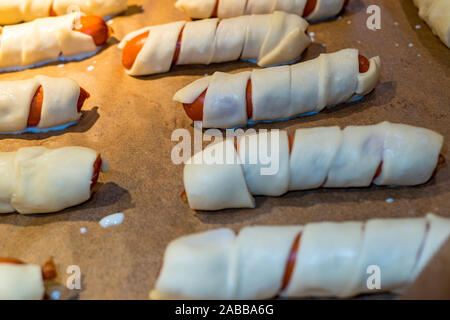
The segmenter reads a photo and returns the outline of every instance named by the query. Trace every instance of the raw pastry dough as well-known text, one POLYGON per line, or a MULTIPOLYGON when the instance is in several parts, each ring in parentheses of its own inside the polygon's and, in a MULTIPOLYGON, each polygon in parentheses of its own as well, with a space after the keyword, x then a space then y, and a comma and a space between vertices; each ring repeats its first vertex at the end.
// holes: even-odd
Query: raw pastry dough
POLYGON ((72 11, 77 9, 85 14, 109 17, 119 13, 127 9, 127 0, 0 0, 0 25, 15 24, 25 21, 29 21, 50 16, 51 12, 55 13, 58 15, 64 15, 72 11))
POLYGON ((75 31, 73 29, 78 18, 84 14, 74 13, 63 16, 38 19, 27 23, 5 27, 1 29, 0 40, 0 71, 11 71, 20 70, 50 62, 61 60, 77 60, 85 58, 96 53, 101 48, 96 46, 92 37, 81 32, 75 31))
POLYGON ((31 79, 15 81, 6 81, 0 82, 0 133, 22 132, 27 129, 27 122, 33 97, 39 87, 42 86, 44 94, 44 98, 42 106, 41 119, 36 129, 46 129, 78 121, 81 115, 77 109, 77 104, 80 93, 80 87, 74 80, 67 78, 52 78, 44 76, 37 76, 31 79))
POLYGON ((419 14, 422 19, 429 25, 435 35, 436 34, 450 49, 450 0, 413 0, 415 5, 419 8, 419 14))
POLYGON ((119 43, 119 48, 123 49, 128 41, 141 34, 150 31, 149 35, 143 47, 137 56, 132 68, 125 71, 131 75, 145 75, 166 72, 170 69, 180 33, 183 32, 180 53, 176 64, 208 64, 243 59, 255 59, 260 66, 267 66, 290 62, 298 58, 312 41, 305 32, 308 26, 307 22, 299 16, 275 11, 273 14, 245 16, 221 20, 215 19, 210 19, 191 22, 182 21, 140 29, 129 34, 119 43))
MULTIPOLYGON (((307 2, 307 0, 220 0, 217 9, 217 14, 218 18, 226 18, 238 16, 246 14, 264 14, 271 13, 277 10, 299 15, 302 16, 307 2)), ((217 4, 217 0, 177 0, 175 7, 185 12, 190 18, 208 18, 212 16, 217 4)), ((336 16, 343 8, 345 0, 318 0, 314 11, 306 17, 307 20, 314 21, 330 18, 336 16)))
POLYGON ((186 104, 193 103, 203 91, 207 89, 203 110, 203 127, 230 128, 245 125, 250 122, 285 119, 298 115, 322 111, 325 107, 335 105, 369 93, 375 88, 379 80, 381 69, 380 57, 370 58, 370 69, 364 73, 359 73, 358 54, 358 49, 346 49, 330 54, 322 54, 316 59, 290 66, 283 66, 235 74, 229 74, 218 72, 211 76, 200 79, 180 90, 174 95, 174 100, 186 104), (248 79, 252 84, 252 99, 253 111, 251 120, 247 118, 246 107, 246 90, 248 79))
POLYGON ((350 126, 342 130, 338 127, 321 127, 309 129, 298 129, 295 134, 291 153, 286 132, 274 130, 268 133, 246 135, 237 140, 237 151, 231 139, 227 139, 196 154, 184 167, 184 185, 190 207, 195 210, 219 210, 229 208, 254 208, 253 195, 279 196, 289 191, 312 189, 322 187, 334 188, 353 187, 366 187, 372 184, 381 185, 413 186, 425 183, 430 179, 436 168, 443 143, 443 137, 431 130, 406 125, 384 122, 373 126, 350 126), (199 161, 206 155, 210 157, 208 161, 199 161), (234 163, 228 160, 237 159, 234 163))
POLYGON ((245 227, 237 235, 230 229, 219 229, 182 237, 170 243, 165 252, 162 270, 154 288, 150 293, 150 299, 269 299, 278 296, 290 298, 311 297, 350 297, 364 293, 394 292, 400 293, 412 283, 450 235, 450 219, 429 214, 424 218, 390 219, 375 219, 365 222, 346 222, 338 223, 330 222, 314 223, 301 226, 245 227), (301 234, 296 256, 293 272, 284 288, 282 284, 286 275, 286 267, 295 239, 301 234), (366 284, 371 282, 369 278, 373 273, 371 266, 379 267, 381 289, 372 289, 366 284))
MULTIPOLYGON (((91 182, 94 171, 94 164, 99 154, 91 149, 80 147, 66 147, 52 150, 42 147, 29 147, 20 149, 16 152, 0 152, 0 200, 0 213, 10 213, 16 211, 23 214, 44 213, 56 212, 86 201, 91 197, 91 182)), ((107 171, 108 165, 103 158, 102 171, 107 171)))
POLYGON ((41 267, 37 265, 27 264, 0 263, 0 300, 39 300, 44 297, 45 289, 43 280, 41 267))

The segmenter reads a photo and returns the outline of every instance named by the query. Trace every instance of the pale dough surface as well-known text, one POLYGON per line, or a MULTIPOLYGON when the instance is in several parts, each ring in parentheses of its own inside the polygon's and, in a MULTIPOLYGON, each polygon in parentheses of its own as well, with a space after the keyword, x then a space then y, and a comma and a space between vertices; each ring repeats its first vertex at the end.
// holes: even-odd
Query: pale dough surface
POLYGON ((219 229, 182 237, 170 243, 164 256, 164 264, 154 289, 150 293, 150 299, 269 299, 278 296, 289 298, 312 297, 350 297, 363 293, 376 293, 389 291, 400 292, 413 282, 429 261, 450 235, 450 220, 429 214, 425 218, 399 219, 375 219, 364 222, 325 222, 308 224, 304 226, 277 226, 245 227, 236 236, 231 229, 219 229), (295 238, 301 234, 293 272, 287 287, 283 291, 281 286, 289 255, 295 238), (368 289, 367 280, 373 271, 368 272, 368 267, 378 266, 381 274, 381 289, 368 289))
POLYGON ((295 134, 291 154, 286 131, 274 131, 269 134, 261 133, 257 136, 250 134, 238 141, 238 153, 233 144, 233 140, 229 139, 206 148, 206 152, 212 154, 209 150, 222 150, 222 153, 214 153, 215 158, 210 162, 199 162, 201 153, 196 154, 185 166, 184 183, 190 207, 195 210, 219 210, 227 208, 254 207, 252 195, 278 196, 290 191, 312 189, 322 187, 332 188, 367 187, 373 183, 378 185, 414 186, 427 182, 435 171, 443 144, 443 136, 428 129, 384 122, 373 126, 349 126, 342 130, 338 127, 321 127, 310 129, 298 129, 295 134), (376 178, 376 173, 381 166, 381 173, 376 178), (229 165, 228 159, 232 159, 236 162, 229 165), (275 171, 263 171, 275 167, 275 171))
POLYGON ((127 0, 0 0, 0 25, 16 24, 25 21, 31 21, 40 18, 49 17, 52 9, 58 16, 67 14, 73 11, 78 10, 86 14, 107 17, 117 14, 127 9, 127 0))
POLYGON ((42 147, 26 147, 14 152, 0 152, 0 175, 7 178, 0 181, 0 213, 9 213, 17 211, 22 214, 47 213, 56 212, 81 203, 88 200, 91 195, 90 187, 94 169, 93 165, 98 156, 96 151, 82 147, 66 147, 58 149, 49 149, 42 147))
POLYGON ((259 66, 267 66, 290 62, 298 58, 311 43, 309 36, 305 32, 309 23, 297 15, 277 11, 271 14, 259 15, 251 15, 220 20, 216 18, 189 22, 181 21, 162 25, 147 27, 128 34, 119 44, 119 48, 123 49, 129 41, 135 37, 148 31, 150 32, 144 45, 137 56, 132 67, 126 73, 135 76, 160 73, 169 71, 172 65, 176 46, 179 38, 182 33, 180 52, 176 64, 180 65, 189 64, 208 64, 235 60, 240 59, 255 60, 259 66))
POLYGON ((0 300, 40 300, 44 297, 45 289, 43 281, 41 267, 37 265, 25 264, 21 265, 8 263, 0 263, 0 300))

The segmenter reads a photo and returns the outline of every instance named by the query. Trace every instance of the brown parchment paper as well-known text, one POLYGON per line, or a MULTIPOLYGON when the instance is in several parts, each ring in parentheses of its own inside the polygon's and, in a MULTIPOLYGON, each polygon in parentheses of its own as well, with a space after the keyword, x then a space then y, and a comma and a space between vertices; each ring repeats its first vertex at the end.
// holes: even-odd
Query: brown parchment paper
MULTIPOLYGON (((324 221, 364 220, 377 217, 418 217, 430 212, 449 217, 450 171, 446 165, 427 185, 410 188, 388 188, 374 187, 358 189, 318 190, 291 193, 279 198, 258 197, 256 210, 227 210, 216 213, 194 213, 179 197, 183 189, 182 168, 171 162, 171 149, 177 143, 170 141, 173 130, 183 127, 193 131, 192 123, 171 97, 176 91, 194 80, 217 71, 236 72, 257 67, 247 62, 233 62, 208 66, 180 66, 165 74, 136 78, 126 76, 121 65, 121 53, 116 44, 126 33, 148 25, 160 24, 188 18, 173 7, 174 0, 130 0, 128 12, 113 19, 115 37, 109 41, 110 45, 97 55, 84 61, 53 65, 20 72, 0 74, 0 80, 24 79, 40 74, 59 77, 69 76, 77 81, 92 94, 85 106, 81 122, 63 132, 0 136, 0 151, 12 151, 21 147, 41 145, 52 148, 74 145, 86 146, 100 151, 110 162, 112 170, 100 178, 101 185, 90 201, 56 214, 33 216, 10 214, 0 216, 0 255, 20 258, 31 263, 42 263, 52 254, 58 267, 59 276, 49 289, 57 288, 65 299, 146 299, 157 277, 165 247, 174 238, 190 233, 221 227, 230 227, 236 230, 249 225, 285 225, 324 221), (71 265, 79 265, 82 275, 82 290, 70 290, 63 288, 69 276, 65 270, 71 265), (97 223, 102 217, 121 211, 126 217, 120 226, 104 229, 97 223), (86 228, 88 232, 81 234, 80 228, 86 228)), ((279 123, 259 125, 255 128, 278 128, 293 131, 298 128, 337 125, 368 125, 386 120, 430 128, 444 135, 447 143, 443 153, 450 160, 448 145, 450 139, 449 114, 450 52, 419 17, 411 1, 353 0, 344 14, 339 19, 312 25, 308 31, 315 33, 315 42, 305 53, 303 60, 312 59, 322 52, 331 52, 354 46, 368 57, 380 54, 383 65, 381 82, 375 91, 358 103, 342 105, 317 115, 279 123), (366 27, 367 7, 373 4, 381 6, 382 29, 375 32, 366 27)))

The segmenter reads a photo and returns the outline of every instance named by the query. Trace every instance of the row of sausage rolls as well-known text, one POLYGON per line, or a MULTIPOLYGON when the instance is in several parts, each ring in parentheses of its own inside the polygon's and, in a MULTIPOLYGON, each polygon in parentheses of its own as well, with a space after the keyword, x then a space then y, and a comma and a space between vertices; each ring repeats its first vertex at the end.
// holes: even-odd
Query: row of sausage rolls
POLYGON ((219 210, 229 208, 255 208, 253 195, 280 196, 289 191, 321 188, 367 187, 372 184, 381 185, 413 186, 425 183, 431 178, 437 167, 439 161, 443 160, 440 156, 444 137, 430 130, 406 125, 384 122, 376 125, 366 126, 350 126, 342 130, 338 127, 322 127, 307 129, 298 129, 293 136, 289 136, 286 131, 274 131, 257 134, 244 135, 234 145, 234 139, 226 139, 218 143, 210 145, 187 161, 184 168, 184 182, 186 197, 191 208, 197 210, 219 210), (270 156, 269 161, 260 154, 270 156))
POLYGON ((91 149, 82 147, 66 147, 52 150, 44 147, 26 147, 14 152, 0 152, 0 201, 0 213, 7 213, 18 212, 22 214, 31 214, 56 212, 87 201, 91 196, 92 191, 98 179, 100 171, 106 172, 109 168, 108 162, 101 157, 99 153, 91 149))
POLYGON ((238 59, 256 60, 259 66, 266 66, 287 63, 299 58, 303 51, 310 45, 311 41, 305 32, 308 26, 307 22, 299 16, 280 12, 275 12, 271 14, 244 16, 221 20, 216 18, 190 22, 180 21, 162 25, 147 27, 128 34, 118 46, 123 49, 122 62, 127 73, 134 76, 145 75, 167 72, 172 65, 199 64, 206 64, 237 60, 238 59))
POLYGON ((78 85, 77 81, 67 78, 52 78, 40 75, 28 80, 10 81, 4 81, 0 82, 0 128, 0 133, 17 133, 29 131, 36 132, 49 130, 56 127, 64 128, 64 126, 73 124, 78 121, 81 115, 81 110, 85 100, 89 97, 89 93, 78 85))
POLYGON ((56 269, 52 259, 48 261, 42 266, 31 264, 27 264, 18 259, 10 258, 0 258, 0 300, 40 300, 44 298, 45 294, 45 289, 44 282, 53 279, 57 276, 56 269))
POLYGON ((12 71, 19 70, 46 63, 61 60, 79 60, 98 52, 107 41, 110 33, 108 27, 101 17, 95 16, 88 16, 81 13, 74 13, 59 17, 53 17, 38 19, 31 22, 0 28, 0 71, 12 71))
POLYGON ((350 0, 178 0, 174 6, 183 11, 191 18, 208 18, 213 17, 226 18, 250 14, 262 14, 271 13, 277 10, 299 15, 310 21, 314 21, 326 19, 333 17, 340 13, 348 4, 350 0))
POLYGON ((25 21, 31 21, 40 18, 52 16, 58 16, 67 14, 72 9, 76 8, 88 15, 95 15, 105 17, 109 17, 119 13, 127 9, 127 0, 8 0, 4 0, 0 2, 0 25, 15 24, 25 21))
POLYGON ((375 219, 365 222, 331 222, 313 223, 302 226, 274 226, 248 227, 241 230, 237 236, 231 229, 219 229, 182 237, 170 243, 165 252, 162 269, 154 289, 150 294, 151 299, 269 299, 278 296, 289 298, 314 297, 349 297, 364 293, 401 292, 413 282, 450 235, 450 220, 430 214, 423 218, 395 219, 375 219), (369 266, 378 266, 381 274, 381 289, 369 289, 367 281, 372 272, 369 266))
POLYGON ((379 57, 374 57, 369 60, 359 54, 357 49, 346 49, 330 54, 322 54, 316 59, 290 66, 282 66, 231 74, 217 72, 213 75, 199 79, 177 92, 174 96, 175 101, 182 103, 187 114, 193 121, 202 121, 203 127, 229 128, 246 125, 250 123, 264 121, 286 119, 299 115, 319 112, 326 107, 349 101, 353 101, 358 97, 369 93, 375 88, 380 78, 381 64, 379 57))
POLYGON ((437 35, 450 49, 450 1, 446 0, 414 0, 414 4, 419 8, 419 14, 422 19, 429 25, 435 35, 437 35))

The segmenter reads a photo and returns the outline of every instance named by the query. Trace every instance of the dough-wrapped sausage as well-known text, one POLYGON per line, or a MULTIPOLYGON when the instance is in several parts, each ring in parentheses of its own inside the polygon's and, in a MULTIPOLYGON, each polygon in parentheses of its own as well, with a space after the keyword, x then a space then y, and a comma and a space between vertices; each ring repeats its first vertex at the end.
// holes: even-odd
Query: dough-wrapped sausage
POLYGON ((0 0, 0 25, 15 24, 25 21, 31 21, 40 18, 52 16, 60 16, 69 13, 68 10, 77 8, 82 12, 88 15, 95 15, 107 18, 117 14, 127 9, 127 0, 0 0))
POLYGON ((443 143, 443 137, 437 133, 428 129, 384 122, 376 125, 366 126, 350 126, 342 130, 338 127, 322 127, 307 129, 298 129, 290 140, 286 131, 275 131, 254 135, 247 135, 239 139, 236 148, 231 138, 209 146, 202 152, 195 154, 184 166, 184 182, 185 190, 190 207, 195 210, 219 210, 229 208, 253 208, 255 204, 253 195, 280 196, 289 191, 313 189, 322 187, 331 188, 366 187, 372 184, 381 185, 413 186, 425 183, 430 179, 437 167, 443 143))
POLYGON ((254 60, 261 66, 267 66, 291 62, 297 59, 312 41, 305 32, 308 26, 307 22, 299 16, 275 11, 273 14, 244 16, 222 20, 216 19, 210 19, 191 22, 182 21, 140 29, 128 34, 119 45, 122 50, 122 62, 128 74, 138 76, 167 72, 173 64, 181 65, 186 64, 206 64, 233 61, 239 59, 254 60))
POLYGON ((208 18, 213 17, 226 18, 238 16, 246 14, 264 14, 273 12, 277 10, 299 15, 310 21, 316 21, 331 18, 340 13, 348 4, 350 0, 178 0, 175 5, 179 9, 183 11, 191 18, 208 18))
POLYGON ((174 100, 183 104, 186 112, 193 121, 202 121, 203 127, 231 128, 261 121, 287 119, 303 114, 308 114, 320 112, 326 107, 350 101, 367 94, 375 88, 379 80, 381 69, 380 57, 374 57, 369 60, 359 55, 357 49, 347 49, 329 54, 322 54, 316 59, 289 66, 283 66, 233 74, 218 72, 211 76, 200 79, 180 90, 174 95, 174 100))
POLYGON ((108 163, 94 150, 82 147, 67 147, 56 149, 48 149, 44 147, 26 147, 14 152, 0 152, 0 201, 0 213, 11 213, 16 211, 22 214, 48 213, 60 211, 66 208, 80 204, 88 200, 91 196, 92 190, 98 178, 100 170, 104 172, 108 171, 108 163))
POLYGON ((80 60, 97 53, 106 42, 109 36, 109 30, 106 24, 101 17, 93 16, 89 16, 79 13, 74 13, 63 16, 38 19, 27 23, 0 28, 0 72, 14 71, 42 65, 51 62, 57 61, 80 60))
POLYGON ((231 229, 219 229, 182 237, 170 243, 165 252, 162 270, 150 295, 150 299, 270 299, 278 296, 289 298, 314 297, 337 297, 344 298, 366 293, 394 292, 399 294, 412 283, 450 235, 450 219, 429 214, 425 218, 395 219, 375 219, 364 222, 330 222, 314 223, 303 226, 280 226, 248 227, 241 230, 237 236, 231 229), (377 266, 381 272, 380 289, 370 289, 367 284, 370 275, 368 271, 371 266, 377 266))
POLYGON ((45 131, 57 129, 62 129, 77 122, 81 116, 80 112, 84 102, 89 97, 89 93, 79 86, 74 80, 67 78, 52 78, 40 75, 28 80, 10 81, 4 81, 0 82, 0 128, 0 133, 19 133, 28 131, 35 132, 45 131))
POLYGON ((429 26, 432 30, 434 34, 438 36, 444 43, 450 49, 450 1, 446 0, 413 0, 415 5, 419 8, 419 15, 429 26))

